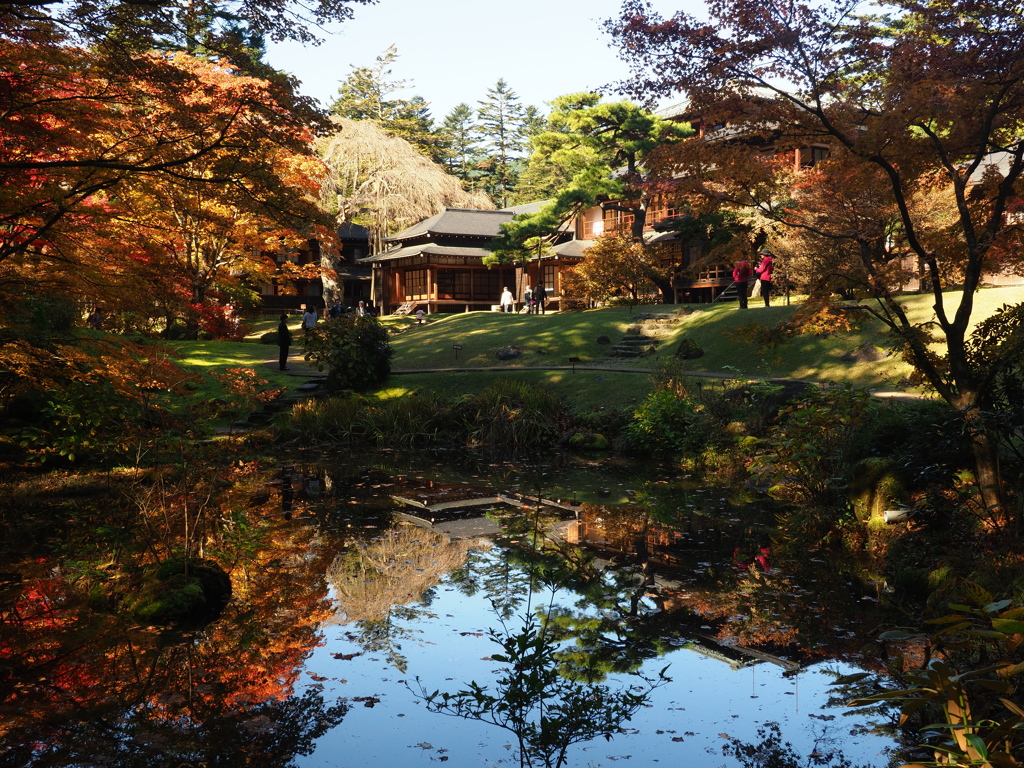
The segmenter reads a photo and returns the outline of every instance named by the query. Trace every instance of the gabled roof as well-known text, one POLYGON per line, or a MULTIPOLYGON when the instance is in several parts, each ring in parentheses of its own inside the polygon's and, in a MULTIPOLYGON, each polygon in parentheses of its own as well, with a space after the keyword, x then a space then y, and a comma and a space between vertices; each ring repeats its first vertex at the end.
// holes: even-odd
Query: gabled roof
POLYGON ((337 232, 337 236, 342 239, 355 239, 368 240, 370 232, 368 227, 356 224, 351 222, 348 222, 338 228, 337 232))
POLYGON ((433 235, 456 235, 493 238, 498 236, 500 225, 512 220, 515 213, 509 210, 495 211, 468 209, 447 208, 440 213, 420 222, 398 233, 384 239, 389 242, 401 241, 428 234, 433 235))
POLYGON ((378 262, 424 255, 454 256, 458 257, 481 258, 492 254, 491 250, 481 247, 451 246, 445 246, 432 243, 425 243, 404 247, 398 247, 372 256, 359 259, 360 263, 378 262))
POLYGON ((587 240, 573 239, 555 246, 552 249, 557 256, 565 258, 583 258, 585 251, 594 244, 595 240, 587 240))

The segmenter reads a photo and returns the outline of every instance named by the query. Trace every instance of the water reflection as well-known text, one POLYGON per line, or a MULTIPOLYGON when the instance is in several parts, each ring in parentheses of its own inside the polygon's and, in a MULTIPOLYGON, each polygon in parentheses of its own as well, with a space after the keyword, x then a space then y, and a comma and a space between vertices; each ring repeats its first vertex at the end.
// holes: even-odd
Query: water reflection
POLYGON ((3 616, 2 655, 11 662, 3 674, 3 726, 0 758, 6 766, 115 766, 250 765, 273 767, 294 765, 294 758, 311 753, 315 740, 340 723, 349 707, 343 702, 328 703, 318 690, 296 688, 301 663, 322 640, 320 626, 331 614, 322 567, 317 567, 315 531, 304 525, 269 530, 265 545, 232 570, 235 599, 219 620, 197 632, 179 633, 138 626, 90 606, 61 575, 31 581, 16 594, 6 593, 3 616))
POLYGON ((502 764, 512 754, 488 732, 466 724, 443 726, 410 697, 405 676, 422 678, 427 689, 457 693, 474 680, 497 696, 503 676, 487 633, 508 641, 550 645, 557 684, 572 692, 605 685, 609 696, 638 672, 652 679, 671 660, 675 682, 653 692, 649 707, 635 710, 633 727, 610 743, 611 757, 597 757, 598 741, 576 743, 581 766, 641 753, 646 760, 698 762, 717 732, 755 742, 754 722, 788 717, 778 702, 796 704, 796 678, 774 675, 763 662, 793 673, 828 658, 855 662, 860 669, 880 666, 862 654, 863 638, 885 620, 861 583, 857 564, 793 550, 773 536, 771 506, 675 479, 656 468, 541 466, 493 462, 487 458, 386 453, 360 457, 307 453, 267 464, 220 502, 239 515, 231 557, 213 552, 230 572, 234 597, 219 621, 194 634, 169 633, 132 625, 67 585, 55 559, 3 593, 0 682, 0 764, 36 766, 107 765, 321 765, 341 749, 348 764, 408 764, 411 747, 452 765, 502 764), (609 488, 609 499, 633 500, 618 507, 600 502, 609 488), (751 701, 751 710, 740 709, 736 697, 751 701))

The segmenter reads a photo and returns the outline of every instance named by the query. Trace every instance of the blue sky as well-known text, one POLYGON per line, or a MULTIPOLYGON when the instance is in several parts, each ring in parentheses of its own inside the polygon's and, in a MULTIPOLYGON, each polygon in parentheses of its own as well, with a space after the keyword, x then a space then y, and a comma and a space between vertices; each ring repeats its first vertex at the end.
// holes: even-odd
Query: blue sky
MULTIPOLYGON (((396 44, 399 55, 392 76, 413 82, 401 96, 420 95, 430 103, 433 116, 438 123, 457 104, 464 101, 474 107, 502 76, 525 104, 534 104, 546 111, 545 103, 564 93, 596 89, 627 77, 628 72, 601 29, 601 20, 617 15, 620 0, 516 0, 504 4, 487 0, 382 0, 374 6, 355 6, 355 19, 330 29, 323 44, 313 49, 291 44, 269 44, 268 59, 272 65, 296 75, 303 83, 302 91, 328 104, 352 66, 369 66, 390 44, 396 44)), ((702 0, 653 0, 654 7, 667 16, 679 8, 703 17, 702 0)))

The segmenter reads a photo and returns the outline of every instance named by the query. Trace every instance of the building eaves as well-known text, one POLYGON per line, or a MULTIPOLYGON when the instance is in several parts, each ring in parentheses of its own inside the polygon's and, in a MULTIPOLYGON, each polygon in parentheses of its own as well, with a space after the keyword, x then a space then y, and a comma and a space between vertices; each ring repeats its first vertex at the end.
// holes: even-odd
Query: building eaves
POLYGON ((380 262, 418 256, 448 256, 470 258, 481 258, 493 254, 490 250, 480 247, 458 246, 445 246, 432 243, 425 243, 416 245, 396 248, 368 257, 358 260, 362 263, 380 262))

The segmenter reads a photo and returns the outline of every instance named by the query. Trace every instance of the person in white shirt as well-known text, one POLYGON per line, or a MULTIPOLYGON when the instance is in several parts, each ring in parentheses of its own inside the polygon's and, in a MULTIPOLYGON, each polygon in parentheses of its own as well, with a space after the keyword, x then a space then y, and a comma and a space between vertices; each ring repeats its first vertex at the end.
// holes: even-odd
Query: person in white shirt
POLYGON ((503 312, 510 313, 514 311, 513 307, 514 303, 513 296, 508 287, 504 287, 503 291, 500 298, 500 305, 503 312))
POLYGON ((308 304, 304 313, 301 326, 304 331, 308 332, 312 330, 316 327, 319 318, 313 306, 308 304))

